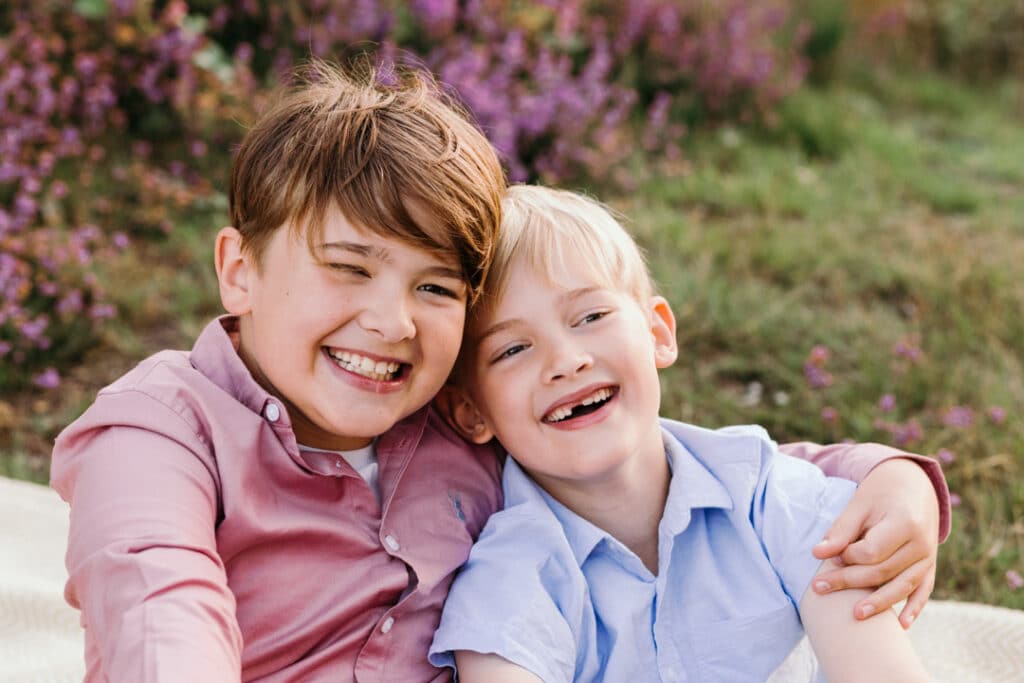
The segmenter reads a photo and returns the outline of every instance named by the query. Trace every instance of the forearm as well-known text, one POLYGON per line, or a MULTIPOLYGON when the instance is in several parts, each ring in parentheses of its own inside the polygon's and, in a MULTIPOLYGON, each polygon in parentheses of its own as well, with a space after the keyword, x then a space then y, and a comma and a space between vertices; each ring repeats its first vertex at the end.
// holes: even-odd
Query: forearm
MULTIPOLYGON (((853 618, 853 608, 858 601, 868 596, 871 591, 860 589, 848 589, 821 596, 808 589, 800 601, 800 615, 826 680, 835 683, 866 681, 889 681, 912 682, 930 680, 913 648, 907 635, 900 625, 893 611, 888 610, 868 620, 860 621, 853 618)), ((823 563, 819 573, 832 569, 831 560, 823 563)))
POLYGON ((542 683, 541 679, 526 669, 514 664, 495 654, 486 654, 470 651, 456 651, 455 657, 460 683, 542 683))

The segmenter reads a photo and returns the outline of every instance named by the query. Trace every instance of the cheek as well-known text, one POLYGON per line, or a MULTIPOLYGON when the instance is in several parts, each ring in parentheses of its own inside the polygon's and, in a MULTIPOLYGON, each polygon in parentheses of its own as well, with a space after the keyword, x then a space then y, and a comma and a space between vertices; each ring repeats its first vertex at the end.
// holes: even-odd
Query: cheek
POLYGON ((425 340, 429 339, 433 342, 443 344, 446 351, 453 349, 457 353, 462 341, 465 324, 465 312, 461 309, 429 311, 421 318, 419 325, 420 333, 425 340))

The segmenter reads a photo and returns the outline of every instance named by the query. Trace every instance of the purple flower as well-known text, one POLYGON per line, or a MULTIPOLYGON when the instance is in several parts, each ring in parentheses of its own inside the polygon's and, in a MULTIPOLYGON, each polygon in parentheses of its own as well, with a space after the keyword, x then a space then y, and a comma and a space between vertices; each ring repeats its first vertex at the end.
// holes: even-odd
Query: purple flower
POLYGON ((956 493, 950 493, 950 507, 959 507, 962 503, 961 497, 956 493))
POLYGON ((821 420, 829 424, 833 424, 837 422, 838 418, 838 413, 835 408, 829 407, 824 407, 821 412, 821 420))
POLYGON ((833 383, 833 379, 832 375, 820 367, 810 362, 804 363, 804 372, 805 378, 809 386, 816 389, 828 387, 833 383))
POLYGON ((43 372, 33 378, 32 382, 37 386, 48 389, 56 388, 60 383, 60 377, 57 371, 53 367, 49 367, 43 372))
POLYGON ((902 425, 896 425, 893 433, 894 443, 898 446, 905 446, 920 441, 923 437, 923 429, 916 420, 912 420, 902 425))
POLYGON ((993 423, 998 425, 1003 423, 1006 418, 1006 412, 1004 408, 997 406, 993 406, 988 409, 987 413, 989 418, 993 423))
POLYGON ((879 407, 882 411, 887 413, 892 411, 895 407, 895 397, 891 394, 887 393, 882 396, 879 401, 879 407))
POLYGON ((91 318, 95 320, 111 318, 116 315, 116 309, 111 304, 96 304, 91 307, 89 314, 91 318))
POLYGON ((896 356, 907 359, 912 362, 919 360, 922 354, 919 342, 915 339, 906 339, 901 341, 894 345, 893 352, 896 356))
POLYGON ((1024 586, 1024 578, 1016 571, 1011 569, 1005 573, 1007 584, 1011 590, 1016 590, 1024 586))
POLYGON ((968 407, 962 406, 954 406, 945 412, 942 419, 946 426, 958 428, 967 428, 972 426, 974 422, 974 411, 968 407))
POLYGON ((953 462, 956 458, 955 453, 945 448, 941 448, 936 454, 936 457, 941 461, 948 464, 953 462))

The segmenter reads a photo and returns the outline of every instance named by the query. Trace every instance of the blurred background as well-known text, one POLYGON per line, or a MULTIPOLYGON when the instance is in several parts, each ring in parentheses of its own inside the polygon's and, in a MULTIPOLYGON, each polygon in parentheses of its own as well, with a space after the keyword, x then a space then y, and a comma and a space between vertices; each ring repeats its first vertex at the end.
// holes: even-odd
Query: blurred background
POLYGON ((953 533, 941 550, 936 596, 1024 608, 1024 247, 1024 3, 1019 0, 521 0, 293 1, 6 0, 0 8, 0 475, 46 482, 52 438, 87 406, 98 389, 161 348, 187 348, 206 321, 220 312, 212 261, 212 235, 227 222, 226 186, 232 150, 292 66, 313 54, 336 61, 369 51, 382 61, 414 62, 433 71, 457 93, 500 151, 511 179, 587 190, 626 215, 679 319, 680 361, 663 375, 666 416, 707 425, 760 422, 779 440, 880 441, 939 458, 954 494, 953 533))

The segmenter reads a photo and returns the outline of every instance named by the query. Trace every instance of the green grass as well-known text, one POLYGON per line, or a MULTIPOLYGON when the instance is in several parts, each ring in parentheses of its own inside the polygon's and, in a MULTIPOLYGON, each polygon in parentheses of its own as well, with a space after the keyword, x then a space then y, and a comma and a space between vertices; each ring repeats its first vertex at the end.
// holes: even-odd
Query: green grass
POLYGON ((953 535, 941 551, 937 596, 1024 607, 1024 591, 1010 591, 1004 575, 1009 568, 1024 573, 1024 390, 1024 277, 1024 141, 1019 88, 981 92, 930 77, 876 81, 871 89, 838 86, 825 91, 806 89, 787 103, 775 128, 760 132, 727 130, 695 137, 683 167, 644 169, 636 192, 612 202, 628 215, 648 249, 655 275, 679 315, 680 362, 664 374, 665 414, 704 424, 762 422, 779 440, 894 440, 875 420, 919 421, 925 435, 907 447, 930 455, 945 447, 957 454, 945 474, 963 503, 955 510, 953 535), (814 344, 828 346, 834 385, 814 391, 805 382, 801 368, 814 344), (959 404, 976 409, 977 423, 965 429, 944 426, 941 415, 959 404), (917 339, 924 354, 916 364, 900 364, 892 352, 895 343, 917 339), (997 426, 983 414, 992 405, 1006 409, 1007 421, 997 426), (877 403, 885 392, 896 396, 897 411, 884 415, 877 403), (753 405, 747 392, 754 381, 762 387, 762 399, 753 405), (838 412, 835 424, 820 419, 825 406, 838 412))
MULTIPOLYGON (((1024 573, 1024 320, 1024 122, 1020 84, 979 91, 934 76, 895 77, 871 73, 825 90, 805 89, 787 101, 774 125, 758 130, 730 128, 693 132, 685 163, 637 160, 635 191, 604 196, 627 215, 648 252, 656 276, 679 316, 680 361, 663 375, 665 415, 711 426, 748 422, 764 423, 778 440, 893 440, 875 421, 920 421, 924 438, 908 447, 924 454, 947 448, 958 456, 945 470, 952 490, 960 496, 951 538, 941 550, 936 596, 1024 608, 1024 590, 1010 591, 1004 576, 1009 568, 1024 573), (832 350, 827 367, 836 381, 826 389, 809 389, 801 371, 810 349, 818 343, 832 350), (977 424, 965 430, 942 425, 942 412, 960 404, 978 411, 977 424), (900 363, 893 346, 914 339, 924 353, 918 363, 900 363), (982 414, 990 405, 1005 407, 1007 420, 996 426, 982 414), (882 416, 877 403, 885 392, 897 397, 895 413, 882 416), (838 411, 835 424, 820 419, 825 406, 838 411), (763 387, 760 401, 749 400, 754 382, 763 387)), ((14 397, 15 429, 0 451, 0 474, 45 481, 48 444, 60 427, 84 409, 97 388, 160 347, 185 347, 219 307, 211 258, 212 236, 225 221, 222 196, 175 217, 175 229, 163 242, 140 245, 100 274, 122 312, 101 341, 68 376, 59 397, 33 391, 14 397)))

